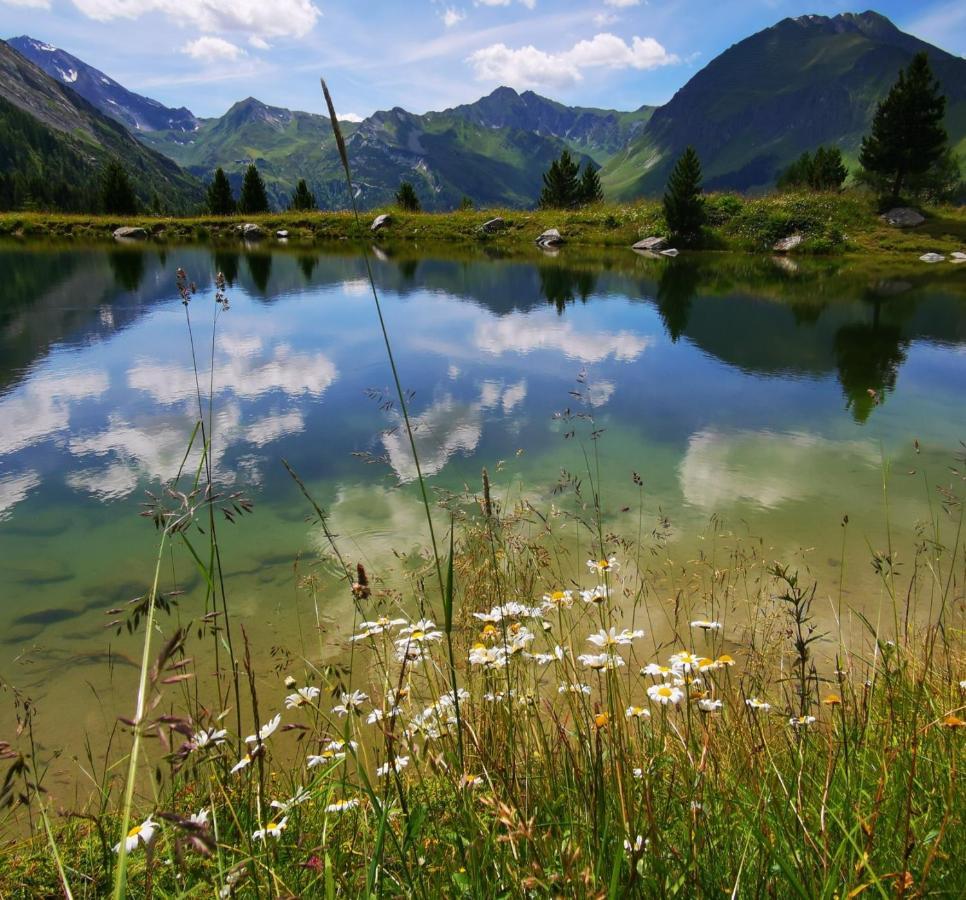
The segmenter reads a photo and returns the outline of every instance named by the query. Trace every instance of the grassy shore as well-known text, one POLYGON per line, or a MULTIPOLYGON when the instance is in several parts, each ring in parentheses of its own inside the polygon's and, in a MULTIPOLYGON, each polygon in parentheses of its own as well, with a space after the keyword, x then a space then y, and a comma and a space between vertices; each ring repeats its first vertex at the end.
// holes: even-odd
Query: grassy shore
MULTIPOLYGON (((926 223, 913 229, 898 229, 881 222, 872 198, 862 193, 848 192, 841 194, 788 193, 752 199, 728 194, 708 195, 709 226, 704 248, 756 252, 769 251, 777 240, 799 232, 805 239, 795 253, 915 254, 961 250, 966 246, 966 209, 944 205, 925 209, 926 223)), ((532 244, 545 229, 558 228, 566 241, 574 245, 627 247, 644 237, 667 234, 660 202, 642 201, 624 205, 603 204, 576 211, 550 211, 488 210, 445 213, 404 213, 394 209, 375 210, 365 218, 366 226, 377 213, 390 212, 393 223, 372 237, 385 244, 423 242, 485 245, 505 249, 532 244), (503 219, 506 227, 489 234, 480 225, 496 216, 503 219)), ((38 213, 0 213, 0 236, 110 240, 114 229, 124 225, 141 226, 159 241, 238 240, 237 226, 244 221, 259 224, 270 241, 279 229, 289 231, 289 243, 308 244, 356 238, 358 234, 351 212, 283 213, 246 217, 203 216, 186 218, 93 216, 38 213)))

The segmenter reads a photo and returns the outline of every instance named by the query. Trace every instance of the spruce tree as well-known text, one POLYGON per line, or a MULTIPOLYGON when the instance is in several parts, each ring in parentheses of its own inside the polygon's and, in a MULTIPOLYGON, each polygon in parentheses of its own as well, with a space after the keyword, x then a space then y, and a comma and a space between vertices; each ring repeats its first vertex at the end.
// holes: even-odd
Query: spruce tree
POLYGON ((841 155, 839 148, 819 146, 813 155, 808 152, 804 153, 784 170, 776 182, 779 189, 796 189, 809 188, 813 190, 827 191, 840 189, 848 174, 841 155))
POLYGON ((540 207, 548 209, 566 209, 576 207, 580 202, 580 171, 579 164, 573 160, 568 150, 564 149, 559 160, 555 160, 543 175, 543 187, 539 201, 540 207))
POLYGON ((100 193, 101 207, 105 213, 123 215, 137 213, 137 203, 135 194, 126 170, 117 159, 111 159, 106 165, 101 177, 101 189, 100 193))
POLYGON ((238 211, 244 214, 255 214, 269 212, 269 207, 265 185, 254 163, 248 166, 244 176, 240 198, 238 204, 238 211))
POLYGON ((309 190, 305 179, 300 179, 295 190, 292 195, 289 207, 291 211, 309 211, 318 209, 315 194, 309 190))
POLYGON ((395 196, 396 203, 402 210, 410 212, 418 212, 422 208, 413 184, 405 180, 400 186, 395 196))
POLYGON ((685 244, 696 242, 700 237, 706 218, 706 212, 701 194, 702 173, 699 159, 694 148, 689 146, 678 160, 669 178, 663 201, 665 219, 672 236, 685 244))
POLYGON ((236 209, 236 205, 229 182, 222 168, 217 168, 212 181, 207 190, 207 206, 210 213, 214 215, 233 215, 236 209))
POLYGON ((598 172, 591 162, 587 161, 583 170, 578 189, 580 205, 586 205, 601 202, 603 199, 603 192, 598 172))
POLYGON ((863 139, 859 159, 863 169, 862 177, 881 193, 898 199, 904 186, 921 178, 944 159, 947 149, 948 136, 943 124, 946 101, 932 72, 925 52, 919 52, 901 73, 888 95, 878 106, 873 120, 871 133, 863 139))

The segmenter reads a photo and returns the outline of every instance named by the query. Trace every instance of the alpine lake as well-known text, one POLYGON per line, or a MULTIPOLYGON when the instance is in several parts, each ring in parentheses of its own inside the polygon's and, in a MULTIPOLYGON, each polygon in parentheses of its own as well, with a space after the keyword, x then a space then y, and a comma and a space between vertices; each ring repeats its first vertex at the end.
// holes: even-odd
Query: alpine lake
MULTIPOLYGON (((412 247, 368 251, 398 369, 409 399, 420 463, 433 497, 472 511, 485 466, 501 509, 528 503, 544 517, 590 505, 596 488, 605 529, 639 543, 662 567, 733 564, 735 546, 750 546, 761 559, 787 562, 817 586, 814 608, 833 650, 839 631, 877 623, 886 593, 873 553, 911 567, 915 549, 938 521, 953 541, 956 521, 943 510, 951 491, 961 496, 966 418, 966 267, 875 260, 693 254, 670 258, 574 248, 509 256, 412 247)), ((363 564, 376 585, 397 588, 402 608, 412 610, 411 571, 428 545, 426 522, 363 256, 346 243, 334 248, 14 244, 0 246, 0 642, 0 739, 15 728, 16 699, 29 697, 37 711, 34 727, 46 753, 81 759, 85 741, 101 743, 133 706, 143 632, 123 628, 129 601, 148 591, 159 535, 143 512, 148 491, 171 505, 162 487, 183 468, 182 491, 198 469, 199 389, 218 491, 251 499, 253 511, 217 525, 231 615, 248 630, 257 664, 275 679, 305 657, 314 665, 338 660, 349 645, 354 608, 311 507, 281 461, 286 460, 324 511, 346 562, 363 564), (175 281, 179 266, 198 287, 186 310, 175 281), (215 274, 224 272, 229 309, 215 304, 215 274)), ((175 542, 161 565, 161 590, 178 601, 159 624, 198 622, 205 611, 205 583, 187 550, 175 542)), ((562 520, 568 556, 560 588, 581 584, 594 535, 562 520)), ((668 602, 656 574, 648 603, 668 602)))

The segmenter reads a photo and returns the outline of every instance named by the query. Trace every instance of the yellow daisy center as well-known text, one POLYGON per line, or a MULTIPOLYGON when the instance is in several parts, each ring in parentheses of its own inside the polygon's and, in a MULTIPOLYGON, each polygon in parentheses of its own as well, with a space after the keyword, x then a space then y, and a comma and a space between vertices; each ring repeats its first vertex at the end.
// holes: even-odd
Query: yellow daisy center
POLYGON ((130 838, 135 837, 140 835, 142 829, 142 825, 136 825, 129 830, 127 837, 130 838))

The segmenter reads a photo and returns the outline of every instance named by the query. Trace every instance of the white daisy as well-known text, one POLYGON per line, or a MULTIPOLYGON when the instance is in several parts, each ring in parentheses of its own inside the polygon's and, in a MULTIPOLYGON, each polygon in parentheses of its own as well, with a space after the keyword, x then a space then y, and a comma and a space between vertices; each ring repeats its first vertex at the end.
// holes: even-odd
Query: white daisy
POLYGON ((410 643, 416 643, 438 641, 442 639, 443 633, 437 629, 434 621, 423 619, 399 629, 396 645, 404 645, 410 643))
POLYGON ((608 591, 606 585, 599 585, 594 588, 589 590, 583 590, 580 592, 581 600, 586 603, 593 604, 599 604, 605 601, 608 596, 608 591))
POLYGON ((815 716, 809 715, 794 717, 789 718, 789 724, 795 728, 806 727, 814 723, 816 720, 815 716))
MULTIPOLYGON (((129 830, 123 842, 127 853, 131 853, 141 844, 148 845, 153 841, 156 830, 159 826, 149 817, 140 824, 133 827, 129 830)), ((120 853, 121 841, 112 848, 115 853, 120 853)))
POLYGON ((351 799, 341 799, 329 804, 325 808, 325 812, 330 813, 340 813, 350 809, 356 808, 360 805, 360 801, 356 797, 351 799))
POLYGON ((721 630, 723 626, 718 621, 700 620, 690 621, 690 626, 693 628, 709 631, 717 631, 721 630))
POLYGON ((583 654, 578 657, 578 661, 583 665, 589 668, 600 671, 608 669, 615 669, 625 665, 624 660, 619 656, 606 653, 596 655, 590 654, 583 654))
POLYGON ((588 560, 587 565, 588 569, 599 574, 609 571, 615 571, 619 568, 619 564, 615 555, 606 559, 588 560))
POLYGON ((287 816, 277 821, 272 821, 266 824, 264 828, 254 831, 252 837, 256 840, 265 840, 269 837, 279 838, 283 829, 287 826, 287 816))
POLYGON ((191 742, 196 749, 202 749, 209 746, 216 746, 224 743, 228 733, 226 729, 216 729, 212 728, 199 731, 193 735, 191 742))
POLYGON ((625 628, 621 632, 617 632, 613 625, 609 630, 602 630, 599 632, 588 636, 587 641, 600 648, 605 648, 622 645, 629 645, 636 639, 644 636, 643 630, 639 630, 631 631, 625 628))
POLYGON ((245 738, 246 743, 264 742, 269 736, 275 732, 279 725, 281 720, 281 715, 279 713, 267 723, 261 726, 258 735, 250 735, 245 738))
POLYGON ((380 777, 386 777, 389 773, 391 768, 397 773, 402 771, 409 763, 409 757, 405 756, 396 756, 392 767, 388 762, 383 764, 376 769, 376 775, 380 777))
POLYGON ((287 812, 294 807, 303 803, 311 798, 311 792, 301 786, 299 786, 293 796, 287 800, 281 801, 275 800, 270 803, 270 806, 283 812, 287 812))
POLYGON ((286 708, 293 709, 307 704, 311 704, 320 694, 320 689, 313 686, 308 686, 298 689, 298 691, 286 697, 285 702, 286 708))
POLYGON ((571 683, 569 684, 561 684, 558 688, 558 693, 581 693, 586 695, 590 695, 592 691, 591 687, 589 685, 582 683, 571 683))
POLYGON ((565 657, 565 651, 558 644, 551 653, 539 653, 534 655, 533 658, 537 663, 543 665, 557 661, 563 661, 565 657))
POLYGON ((207 826, 209 818, 209 808, 202 808, 199 812, 189 816, 188 821, 196 825, 204 827, 207 826))
POLYGON ((570 589, 569 590, 556 591, 543 595, 543 604, 545 608, 550 609, 569 608, 573 603, 573 593, 570 589))
POLYGON ((628 718, 649 718, 651 714, 649 710, 643 707, 631 705, 626 710, 624 715, 628 718))
POLYGON ((625 838, 624 843, 624 847, 627 852, 633 854, 640 853, 649 842, 649 840, 645 839, 642 835, 638 834, 632 843, 629 838, 625 838))
POLYGON ((757 698, 750 698, 745 701, 747 706, 754 710, 761 710, 766 711, 771 709, 771 704, 767 702, 762 701, 757 698))
POLYGON ((684 691, 677 685, 664 683, 652 685, 647 688, 648 697, 653 701, 666 705, 679 703, 684 698, 684 691))
POLYGON ((407 620, 402 618, 392 619, 385 617, 381 617, 373 621, 365 621, 360 624, 360 633, 351 637, 350 640, 355 641, 363 640, 381 633, 392 627, 406 624, 407 620))
POLYGON ((662 666, 656 663, 651 663, 640 669, 640 674, 643 675, 666 678, 674 673, 673 668, 662 666))
POLYGON ((368 695, 360 690, 355 690, 350 693, 343 692, 340 697, 341 703, 332 708, 332 712, 344 717, 351 711, 357 712, 363 703, 369 699, 368 695))
POLYGON ((698 705, 701 710, 705 712, 714 712, 718 711, 722 708, 723 704, 720 699, 715 699, 703 698, 698 700, 698 705))

